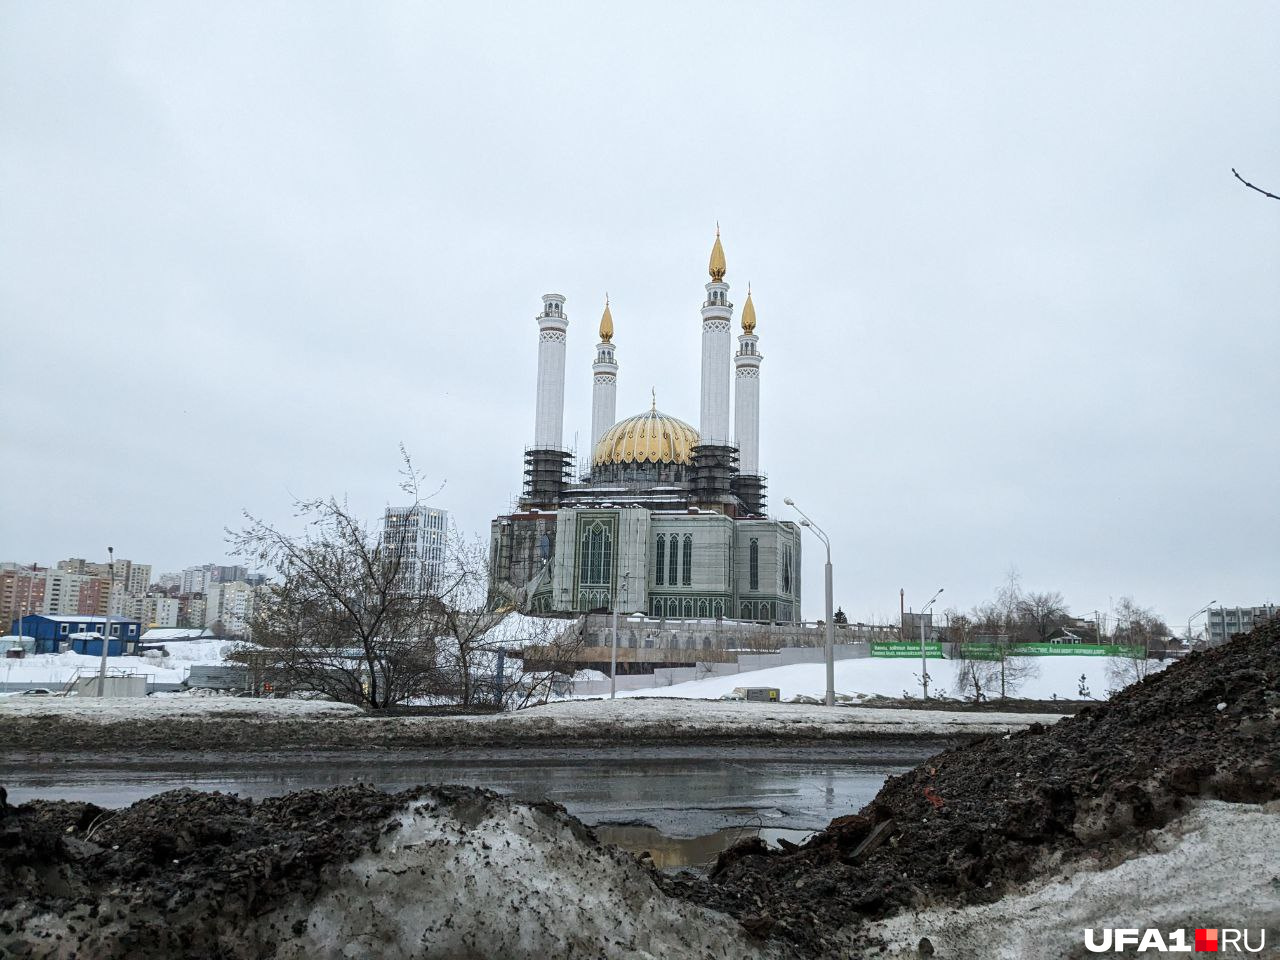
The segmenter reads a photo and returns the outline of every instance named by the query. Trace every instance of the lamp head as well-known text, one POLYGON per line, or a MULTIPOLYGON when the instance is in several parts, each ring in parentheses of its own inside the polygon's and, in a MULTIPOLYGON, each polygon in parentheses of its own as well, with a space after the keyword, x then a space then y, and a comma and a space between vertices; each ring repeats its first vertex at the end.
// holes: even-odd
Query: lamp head
POLYGON ((799 524, 803 527, 811 527, 810 521, 806 519, 802 519, 799 524))
POLYGON ((784 504, 790 506, 794 506, 794 502, 792 498, 786 497, 788 498, 784 498, 784 504))

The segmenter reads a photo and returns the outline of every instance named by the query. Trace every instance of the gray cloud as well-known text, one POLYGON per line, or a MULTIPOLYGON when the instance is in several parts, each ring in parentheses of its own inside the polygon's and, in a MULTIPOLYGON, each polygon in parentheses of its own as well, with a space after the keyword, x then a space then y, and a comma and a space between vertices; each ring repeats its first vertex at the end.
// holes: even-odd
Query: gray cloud
MULTIPOLYGON (((984 598, 1014 563, 1029 586, 1061 588, 1080 611, 1130 592, 1176 621, 1203 603, 1275 601, 1280 564, 1276 442, 1280 208, 1230 179, 1231 165, 1280 189, 1277 73, 1280 19, 1273 4, 1024 5, 684 4, 488 6, 9 4, 0 13, 0 313, 4 323, 3 560, 117 553, 168 568, 220 557, 223 530, 243 508, 284 520, 290 495, 345 492, 371 515, 395 497, 396 442, 404 441, 465 529, 479 530, 519 492, 521 448, 531 441, 537 298, 550 289, 570 296, 568 436, 588 432, 591 346, 606 289, 615 304, 622 415, 645 408, 652 385, 664 410, 697 421, 698 308, 714 221, 721 220, 735 300, 754 283, 764 361, 762 447, 775 508, 790 494, 834 536, 838 602, 857 618, 892 616, 900 585, 917 605, 939 584, 960 607, 984 598)), ((821 611, 819 550, 809 545, 806 613, 821 611)))

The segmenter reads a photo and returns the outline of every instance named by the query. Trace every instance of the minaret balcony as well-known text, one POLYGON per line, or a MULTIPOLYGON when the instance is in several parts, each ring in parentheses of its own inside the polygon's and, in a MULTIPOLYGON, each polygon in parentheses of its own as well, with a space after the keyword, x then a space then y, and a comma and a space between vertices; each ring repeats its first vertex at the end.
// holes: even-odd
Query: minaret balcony
POLYGON ((547 313, 543 313, 536 317, 540 329, 545 330, 557 330, 563 332, 567 331, 568 322, 568 318, 563 315, 555 315, 547 313))

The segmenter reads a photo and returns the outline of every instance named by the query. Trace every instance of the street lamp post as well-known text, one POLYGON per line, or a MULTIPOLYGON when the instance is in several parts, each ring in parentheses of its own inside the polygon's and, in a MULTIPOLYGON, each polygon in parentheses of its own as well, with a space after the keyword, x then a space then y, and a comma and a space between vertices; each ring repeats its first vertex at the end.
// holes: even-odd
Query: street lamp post
POLYGON ((925 639, 925 615, 943 592, 944 588, 940 588, 922 610, 920 615, 920 644, 922 667, 921 677, 924 701, 928 699, 928 678, 925 639))
POLYGON ((100 668, 97 686, 97 696, 100 698, 105 696, 105 684, 110 634, 111 612, 111 602, 114 589, 114 570, 113 547, 108 546, 109 558, 109 588, 107 600, 107 609, 104 627, 105 634, 101 641, 101 647, 100 668))
POLYGON ((1216 599, 1198 610, 1189 617, 1187 623, 1187 640, 1188 648, 1191 644, 1191 627, 1192 621, 1202 613, 1204 613, 1217 603, 1216 599))
MULTIPOLYGON (((616 699, 616 683, 618 636, 618 604, 616 596, 613 603, 612 620, 612 638, 610 684, 610 699, 616 699)), ((622 594, 624 598, 629 598, 629 583, 630 571, 622 574, 622 594)))
POLYGON ((821 539, 826 549, 825 580, 825 645, 826 685, 825 702, 827 706, 835 706, 834 675, 834 632, 833 609, 833 581, 830 542, 828 536, 801 511, 791 498, 785 498, 784 503, 797 511, 802 517, 801 525, 810 529, 821 539))

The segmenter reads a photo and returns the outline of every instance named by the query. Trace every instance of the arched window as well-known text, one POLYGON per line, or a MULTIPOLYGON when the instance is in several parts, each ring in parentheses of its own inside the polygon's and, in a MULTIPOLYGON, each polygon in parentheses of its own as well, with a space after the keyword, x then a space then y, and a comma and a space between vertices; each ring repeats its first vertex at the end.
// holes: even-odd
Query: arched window
POLYGON ((658 535, 656 545, 655 582, 659 586, 664 585, 665 559, 665 535, 658 535))
POLYGON ((668 584, 674 586, 678 583, 678 551, 677 547, 679 538, 676 534, 671 536, 668 576, 668 584))
POLYGON ((759 588, 759 543, 758 538, 751 538, 749 546, 749 589, 756 592, 759 588))
POLYGON ((692 535, 686 534, 683 539, 682 578, 682 584, 686 586, 691 585, 692 565, 692 535))
POLYGON ((783 589, 783 593, 791 593, 791 581, 792 577, 791 562, 791 547, 788 545, 783 547, 783 567, 782 571, 783 589))
POLYGON ((580 543, 580 584, 607 585, 611 580, 612 540, 611 533, 602 521, 597 520, 584 530, 580 543))

